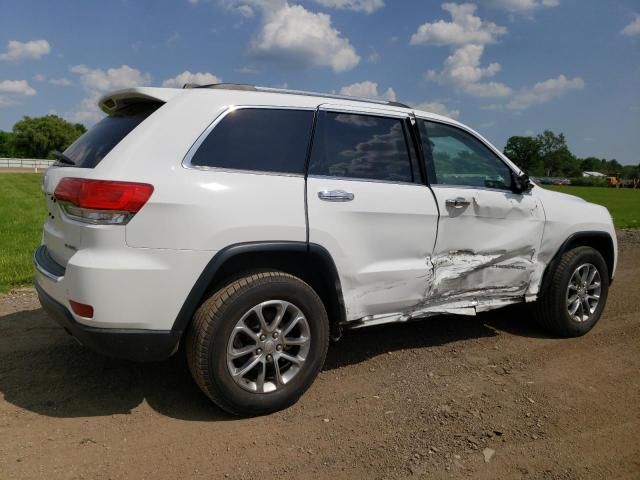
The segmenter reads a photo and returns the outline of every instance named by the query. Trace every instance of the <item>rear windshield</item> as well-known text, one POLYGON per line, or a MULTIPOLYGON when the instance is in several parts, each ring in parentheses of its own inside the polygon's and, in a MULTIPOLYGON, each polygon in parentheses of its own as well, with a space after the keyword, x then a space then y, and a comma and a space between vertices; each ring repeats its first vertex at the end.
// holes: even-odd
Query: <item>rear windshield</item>
POLYGON ((125 107, 103 119, 90 129, 63 152, 65 156, 72 160, 77 167, 88 168, 93 168, 124 138, 150 115, 162 105, 161 103, 140 103, 125 107))

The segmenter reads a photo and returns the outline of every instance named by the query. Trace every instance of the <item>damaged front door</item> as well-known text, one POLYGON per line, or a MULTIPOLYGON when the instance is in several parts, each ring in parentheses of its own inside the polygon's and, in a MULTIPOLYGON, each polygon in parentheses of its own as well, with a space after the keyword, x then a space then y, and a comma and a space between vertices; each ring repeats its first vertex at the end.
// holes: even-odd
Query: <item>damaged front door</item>
POLYGON ((511 168, 481 141, 468 132, 455 126, 417 119, 431 187, 438 203, 440 214, 436 244, 432 257, 433 279, 421 308, 427 311, 460 309, 459 313, 473 313, 522 300, 531 280, 544 227, 544 214, 538 200, 528 193, 513 193, 511 168))

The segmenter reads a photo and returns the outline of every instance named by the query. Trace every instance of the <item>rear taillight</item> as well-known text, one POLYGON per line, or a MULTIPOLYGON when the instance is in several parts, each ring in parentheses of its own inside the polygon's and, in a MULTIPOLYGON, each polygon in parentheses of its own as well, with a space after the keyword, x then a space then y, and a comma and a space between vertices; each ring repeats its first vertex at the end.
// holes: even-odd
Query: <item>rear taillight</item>
POLYGON ((54 196, 67 216, 82 222, 96 224, 126 224, 144 205, 148 200, 154 189, 151 184, 103 180, 96 180, 77 178, 63 178, 55 189, 54 196))

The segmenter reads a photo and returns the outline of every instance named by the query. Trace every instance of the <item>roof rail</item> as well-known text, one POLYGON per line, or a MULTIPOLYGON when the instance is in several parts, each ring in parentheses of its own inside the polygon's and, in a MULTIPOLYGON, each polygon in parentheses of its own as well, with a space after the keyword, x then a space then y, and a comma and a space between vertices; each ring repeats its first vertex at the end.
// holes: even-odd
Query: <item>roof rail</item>
POLYGON ((248 84, 224 83, 217 83, 200 85, 200 84, 187 83, 182 88, 187 89, 203 88, 245 91, 264 92, 298 95, 307 96, 316 96, 325 98, 355 101, 406 108, 412 108, 407 105, 399 102, 383 100, 379 100, 360 97, 321 93, 317 92, 275 88, 259 86, 248 84))

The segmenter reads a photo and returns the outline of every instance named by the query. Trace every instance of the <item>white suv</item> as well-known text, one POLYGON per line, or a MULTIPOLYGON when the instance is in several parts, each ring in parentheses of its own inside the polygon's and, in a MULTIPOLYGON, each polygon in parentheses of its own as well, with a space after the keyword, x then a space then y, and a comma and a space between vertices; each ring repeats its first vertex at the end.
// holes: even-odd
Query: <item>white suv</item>
POLYGON ((513 163, 476 132, 454 120, 395 103, 229 84, 177 88, 132 88, 103 97, 100 104, 108 116, 70 146, 43 178, 48 212, 41 246, 35 251, 36 284, 43 307, 81 343, 101 353, 139 360, 166 360, 183 345, 195 381, 216 404, 233 414, 260 414, 288 407, 304 393, 322 368, 330 337, 338 339, 343 330, 446 314, 470 315, 516 303, 531 302, 534 316, 553 333, 566 337, 586 334, 600 318, 616 266, 617 244, 611 217, 605 208, 535 186, 513 163))

